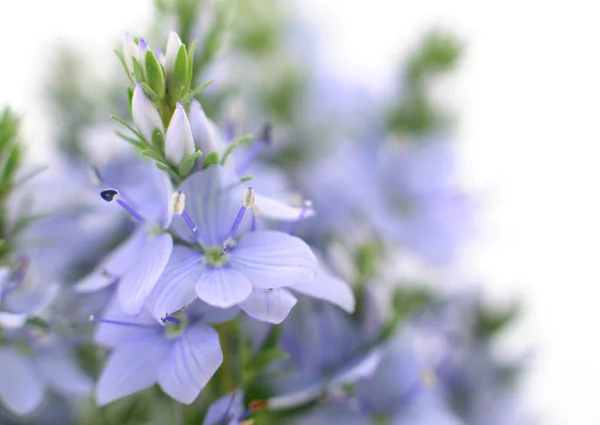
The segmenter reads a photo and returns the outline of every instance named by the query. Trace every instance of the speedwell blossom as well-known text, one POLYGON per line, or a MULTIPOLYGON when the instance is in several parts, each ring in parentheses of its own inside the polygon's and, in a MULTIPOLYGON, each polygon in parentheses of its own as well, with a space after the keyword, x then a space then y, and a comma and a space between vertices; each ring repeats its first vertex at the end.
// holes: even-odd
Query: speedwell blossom
POLYGON ((99 379, 96 390, 97 401, 101 405, 145 389, 157 383, 170 397, 187 404, 193 402, 220 366, 223 360, 218 333, 207 323, 218 323, 231 320, 237 313, 237 309, 215 309, 197 300, 184 311, 173 312, 164 316, 161 324, 145 311, 137 316, 129 316, 120 308, 118 303, 112 303, 104 314, 104 318, 90 317, 92 321, 100 322, 95 335, 96 342, 112 348, 112 352, 99 379))
POLYGON ((220 165, 214 165, 194 174, 184 181, 174 196, 173 209, 182 216, 173 222, 173 229, 178 236, 190 242, 190 245, 179 245, 174 248, 171 258, 157 285, 157 295, 148 307, 155 317, 159 318, 188 304, 198 297, 214 307, 227 308, 238 305, 254 317, 263 320, 275 310, 285 317, 297 299, 282 288, 313 281, 317 266, 317 260, 308 245, 300 239, 283 232, 257 229, 252 209, 254 200, 254 191, 244 186, 233 172, 220 165))
POLYGON ((172 187, 166 175, 154 167, 138 160, 131 163, 126 173, 118 175, 116 180, 112 180, 112 176, 110 172, 101 176, 103 183, 112 188, 103 191, 101 195, 104 200, 117 203, 139 222, 138 226, 131 236, 124 242, 92 273, 76 285, 75 289, 80 292, 88 292, 101 289, 118 280, 118 298, 123 309, 130 314, 139 314, 145 301, 164 269, 171 254, 173 243, 172 236, 165 231, 171 223, 172 213, 169 206, 172 187))
POLYGON ((251 414, 267 406, 267 402, 258 400, 250 403, 249 407, 244 410, 244 392, 238 389, 220 398, 211 404, 203 421, 203 425, 233 425, 252 424, 252 420, 246 421, 251 414))

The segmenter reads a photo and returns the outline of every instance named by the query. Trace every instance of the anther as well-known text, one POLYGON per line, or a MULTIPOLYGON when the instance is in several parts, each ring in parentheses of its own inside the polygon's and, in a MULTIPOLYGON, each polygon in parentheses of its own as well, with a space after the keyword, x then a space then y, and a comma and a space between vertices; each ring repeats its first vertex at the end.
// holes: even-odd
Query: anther
POLYGON ((115 189, 106 189, 101 192, 100 195, 105 201, 110 203, 115 202, 119 200, 120 196, 119 192, 115 189))
POLYGON ((254 206, 255 198, 254 190, 251 188, 247 188, 244 192, 243 194, 241 203, 244 208, 251 208, 254 206))
POLYGON ((101 191, 100 196, 107 202, 111 203, 116 202, 138 221, 143 222, 145 221, 143 217, 133 208, 124 201, 120 199, 121 197, 119 191, 112 188, 101 191))
POLYGON ((181 192, 174 192, 171 198, 171 210, 177 214, 181 216, 184 211, 185 207, 185 193, 181 192))
POLYGON ((242 206, 238 212, 231 229, 229 235, 224 244, 224 248, 220 255, 225 254, 228 250, 232 248, 235 240, 235 235, 243 218, 246 209, 251 208, 254 206, 255 197, 253 188, 248 188, 244 190, 241 201, 242 206))

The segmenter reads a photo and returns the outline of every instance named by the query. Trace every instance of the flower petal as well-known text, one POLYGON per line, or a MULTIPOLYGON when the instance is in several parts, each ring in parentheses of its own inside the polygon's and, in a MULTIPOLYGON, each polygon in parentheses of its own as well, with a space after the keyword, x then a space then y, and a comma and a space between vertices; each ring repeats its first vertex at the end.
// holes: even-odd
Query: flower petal
POLYGON ((292 286, 290 289, 297 292, 319 299, 332 303, 340 307, 349 313, 353 313, 355 308, 355 300, 354 295, 349 285, 343 280, 333 275, 329 269, 325 266, 323 262, 319 262, 319 266, 315 275, 314 280, 292 286))
POLYGON ((260 216, 265 218, 283 221, 297 221, 302 213, 303 218, 308 218, 314 216, 316 212, 311 208, 307 208, 303 213, 303 207, 295 207, 273 198, 261 195, 258 193, 255 194, 255 204, 258 208, 260 216))
POLYGON ((238 306, 254 319, 275 324, 280 324, 288 315, 293 306, 296 304, 297 300, 290 292, 285 289, 266 289, 254 288, 249 296, 243 301, 238 306))
POLYGON ((162 332, 161 326, 157 324, 154 318, 144 309, 138 316, 129 315, 124 311, 115 299, 109 303, 103 314, 103 319, 128 323, 136 325, 143 325, 142 327, 117 325, 110 323, 99 323, 96 328, 94 335, 94 339, 95 343, 109 347, 118 345, 125 341, 133 339, 146 338, 162 332))
POLYGON ((139 253, 137 260, 121 279, 118 286, 118 296, 122 307, 126 313, 135 315, 140 313, 147 297, 150 293, 164 270, 172 251, 173 243, 171 235, 164 233, 159 233, 154 235, 147 235, 146 242, 139 253))
POLYGON ((229 267, 223 267, 221 268, 207 268, 196 285, 195 289, 199 298, 211 306, 222 308, 229 308, 239 303, 248 297, 252 290, 252 285, 248 279, 241 273, 229 267))
POLYGON ((160 116, 156 108, 152 103, 144 91, 140 82, 137 82, 133 93, 132 102, 132 114, 134 123, 144 138, 149 142, 152 140, 152 132, 157 128, 164 133, 164 127, 160 116))
POLYGON ((43 287, 39 287, 27 292, 18 290, 12 292, 7 296, 5 301, 6 309, 16 313, 22 313, 32 315, 41 313, 44 310, 54 301, 59 291, 59 285, 55 284, 47 284, 43 287))
POLYGON ((31 412, 42 403, 45 390, 44 383, 40 376, 36 372, 33 363, 27 358, 13 348, 1 348, 0 353, 0 399, 9 410, 19 415, 23 415, 31 412))
POLYGON ((167 314, 170 314, 193 302, 197 297, 195 290, 195 286, 206 267, 203 262, 203 257, 201 253, 195 250, 177 244, 173 249, 172 253, 163 273, 146 301, 146 306, 156 319, 159 320, 167 314))
POLYGON ((74 285, 72 289, 77 293, 84 293, 95 292, 105 288, 115 283, 117 279, 100 270, 95 270, 84 278, 74 285))
POLYGON ((162 362, 158 371, 158 381, 162 389, 173 398, 183 403, 189 404, 193 402, 220 366, 223 360, 218 334, 214 329, 202 324, 197 324, 188 328, 175 343, 168 359, 162 362))
POLYGON ((159 367, 169 356, 173 343, 164 339, 162 335, 140 340, 134 340, 118 346, 111 355, 99 379, 96 390, 96 398, 99 405, 104 405, 120 398, 148 388, 157 382, 157 372, 159 367))
POLYGON ((211 404, 203 421, 203 425, 219 425, 223 423, 230 424, 233 418, 232 422, 236 424, 238 423, 237 419, 241 417, 244 412, 244 408, 243 404, 244 394, 242 390, 235 390, 235 391, 220 398, 211 404))
POLYGON ((6 329, 17 329, 22 327, 26 323, 28 316, 27 314, 15 313, 4 312, 0 312, 0 327, 6 329))
POLYGON ((93 383, 90 377, 83 373, 83 371, 77 367, 74 356, 67 350, 61 347, 57 347, 50 350, 45 350, 41 352, 36 356, 35 363, 40 371, 54 388, 68 395, 86 395, 92 392, 93 383))
MULTIPOLYGON (((219 165, 213 165, 202 171, 193 174, 182 183, 179 190, 187 195, 185 209, 188 214, 200 232, 200 243, 206 248, 221 247, 228 236, 241 205, 240 201, 245 187, 234 173, 219 165)), ((178 234, 184 238, 189 239, 190 231, 182 220, 174 220, 173 225, 178 234)))
POLYGON ((203 152, 205 156, 212 152, 216 152, 220 154, 225 151, 227 145, 222 138, 217 127, 212 121, 208 119, 201 105, 196 99, 192 99, 190 106, 190 117, 189 117, 194 140, 198 148, 203 152))
POLYGON ((300 239, 282 232, 274 231, 257 231, 246 234, 241 239, 236 247, 230 252, 230 262, 231 266, 242 273, 251 281, 253 286, 266 289, 282 287, 304 282, 309 282, 313 280, 317 267, 317 260, 308 245, 300 239))

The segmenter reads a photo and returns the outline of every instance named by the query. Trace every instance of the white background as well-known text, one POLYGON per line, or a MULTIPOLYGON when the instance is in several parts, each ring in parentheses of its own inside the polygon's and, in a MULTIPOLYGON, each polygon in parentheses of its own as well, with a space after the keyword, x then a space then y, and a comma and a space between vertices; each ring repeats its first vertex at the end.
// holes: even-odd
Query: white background
MULTIPOLYGON (((597 117, 600 100, 599 28, 594 2, 581 0, 483 2, 462 0, 389 1, 311 0, 302 7, 326 40, 322 48, 327 60, 381 85, 392 79, 394 63, 424 30, 436 24, 456 31, 468 45, 467 54, 453 87, 451 100, 462 116, 457 136, 465 183, 483 195, 482 234, 467 253, 465 264, 473 276, 485 282, 489 296, 502 299, 513 293, 526 302, 526 314, 513 337, 515 343, 535 347, 538 354, 524 385, 529 406, 540 414, 541 424, 560 425, 600 424, 597 384, 600 378, 600 333, 596 331, 600 318, 600 248, 599 158, 600 128, 597 117)), ((126 31, 139 34, 150 20, 150 1, 135 0, 71 1, 67 0, 33 1, 0 0, 0 39, 3 47, 0 63, 0 104, 11 102, 25 117, 31 148, 46 140, 40 105, 36 98, 46 61, 62 43, 77 42, 102 60, 112 60, 112 43, 126 31)))

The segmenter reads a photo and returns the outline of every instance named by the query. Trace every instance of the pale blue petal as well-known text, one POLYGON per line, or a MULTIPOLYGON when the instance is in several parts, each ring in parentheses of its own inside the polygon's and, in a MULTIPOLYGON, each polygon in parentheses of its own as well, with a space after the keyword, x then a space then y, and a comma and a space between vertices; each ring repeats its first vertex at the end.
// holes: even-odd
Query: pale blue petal
POLYGON ((201 253, 193 249, 180 245, 176 245, 173 249, 172 253, 163 273, 146 301, 146 306, 158 321, 166 315, 177 311, 197 299, 195 287, 206 267, 203 262, 203 257, 201 253))
POLYGON ((396 415, 391 423, 394 425, 428 425, 432 424, 439 425, 465 425, 465 422, 458 418, 441 399, 433 394, 425 394, 415 401, 409 404, 396 415))
POLYGON ((322 395, 324 390, 324 380, 318 380, 320 381, 310 383, 303 386, 294 387, 291 391, 287 391, 282 394, 268 400, 269 408, 275 410, 286 409, 303 405, 322 395))
POLYGON ((183 403, 188 404, 192 403, 209 381, 220 366, 223 360, 218 334, 214 329, 202 324, 197 324, 188 328, 184 332, 175 342, 168 359, 162 362, 158 371, 158 381, 162 389, 173 398, 183 403))
POLYGON ((374 374, 378 367, 382 357, 382 350, 377 348, 362 356, 358 357, 348 362, 331 380, 328 385, 329 388, 335 388, 345 384, 355 382, 361 379, 370 377, 374 374))
POLYGON ((224 308, 229 308, 239 303, 247 298, 250 294, 252 290, 252 285, 248 279, 241 273, 231 268, 225 266, 221 268, 207 268, 200 278, 195 288, 198 297, 206 303, 215 307, 224 308))
POLYGON ((59 285, 55 284, 47 284, 43 287, 39 287, 27 292, 19 290, 18 289, 12 292, 6 297, 5 302, 6 309, 12 312, 33 315, 38 314, 45 310, 55 299, 59 291, 59 285))
POLYGON ((196 320, 204 323, 215 324, 227 322, 236 317, 239 313, 240 309, 236 306, 229 308, 218 308, 210 305, 197 298, 186 310, 186 313, 190 319, 190 321, 196 320))
POLYGON ((135 340, 119 345, 111 354, 99 379, 96 390, 96 399, 99 405, 105 405, 115 400, 148 388, 156 383, 160 365, 165 363, 173 346, 173 342, 165 340, 161 335, 149 338, 135 340))
POLYGON ((223 396, 211 404, 203 421, 203 425, 226 425, 233 424, 235 425, 239 423, 238 418, 243 414, 244 410, 243 402, 244 394, 242 390, 237 390, 228 395, 223 396))
POLYGON ((319 299, 332 303, 340 307, 349 313, 353 313, 355 308, 355 299, 353 291, 345 281, 333 275, 331 271, 327 268, 323 262, 319 262, 319 266, 315 275, 314 280, 301 283, 292 286, 288 289, 319 299))
POLYGON ((173 243, 171 235, 162 232, 154 235, 148 234, 146 241, 139 254, 137 260, 120 280, 118 287, 118 295, 121 305, 125 312, 135 315, 140 313, 143 307, 145 301, 155 285, 158 279, 164 270, 172 251, 173 243))
POLYGON ((27 358, 13 348, 2 348, 0 351, 0 399, 4 405, 12 412, 19 415, 23 415, 32 412, 42 402, 45 391, 45 387, 42 378, 38 375, 32 362, 27 358))
POLYGON ((27 314, 14 313, 4 312, 0 312, 0 327, 6 329, 17 329, 22 327, 26 323, 28 316, 27 314))
POLYGON ((303 218, 308 218, 315 215, 313 208, 308 208, 303 212, 303 207, 295 207, 273 198, 256 193, 255 196, 255 205, 257 206, 260 216, 265 218, 282 221, 295 221, 299 219, 302 213, 303 218))
POLYGON ((254 288, 251 294, 243 301, 239 305, 241 309, 245 311, 248 315, 257 320, 276 324, 280 324, 288 315, 290 311, 298 300, 288 291, 284 289, 266 289, 254 288))
POLYGON ((157 324, 155 319, 145 310, 135 317, 124 312, 119 303, 113 300, 108 306, 104 312, 102 318, 104 319, 123 322, 138 325, 142 325, 142 327, 132 326, 126 326, 108 323, 99 323, 96 328, 94 335, 94 340, 97 344, 112 347, 118 345, 123 342, 133 339, 146 338, 155 335, 160 335, 164 331, 161 325, 157 324))
POLYGON ((131 235, 112 252, 105 261, 102 262, 101 269, 94 272, 95 273, 103 273, 104 271, 113 278, 121 278, 136 262, 141 251, 147 236, 147 230, 142 226, 131 235))
POLYGON ((93 382, 91 378, 84 373, 76 364, 75 357, 69 352, 62 348, 53 348, 55 349, 42 351, 35 357, 35 362, 40 372, 53 387, 67 395, 77 395, 81 396, 90 394, 93 388, 93 382))
POLYGON ((73 290, 78 293, 84 293, 95 292, 105 288, 113 284, 117 281, 117 278, 111 276, 101 270, 96 270, 91 273, 85 277, 73 286, 73 290))
MULTIPOLYGON (((336 424, 351 425, 369 425, 373 424, 372 420, 367 416, 356 411, 348 407, 341 405, 328 405, 324 406, 317 406, 306 414, 299 417, 291 422, 291 425, 332 425, 336 424)), ((437 423, 432 423, 429 425, 437 425, 437 423)))
MULTIPOLYGON (((240 181, 235 173, 219 165, 213 165, 202 171, 194 173, 183 182, 179 188, 180 191, 186 194, 186 202, 185 209, 200 232, 200 243, 206 248, 222 248, 224 243, 228 236, 241 205, 241 197, 246 187, 240 181)), ((189 239, 190 231, 181 218, 174 221, 173 226, 177 233, 184 238, 189 239)))
POLYGON ((283 232, 273 231, 257 231, 248 233, 240 239, 239 244, 230 252, 230 262, 231 266, 242 273, 251 281, 253 286, 266 289, 281 287, 313 281, 317 267, 317 260, 308 245, 300 239, 283 232))

